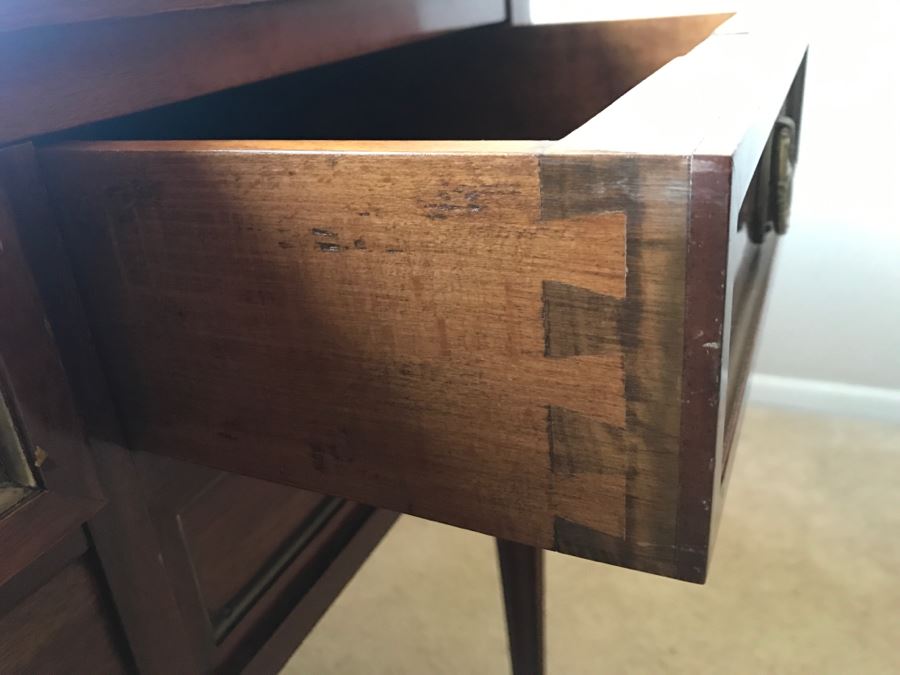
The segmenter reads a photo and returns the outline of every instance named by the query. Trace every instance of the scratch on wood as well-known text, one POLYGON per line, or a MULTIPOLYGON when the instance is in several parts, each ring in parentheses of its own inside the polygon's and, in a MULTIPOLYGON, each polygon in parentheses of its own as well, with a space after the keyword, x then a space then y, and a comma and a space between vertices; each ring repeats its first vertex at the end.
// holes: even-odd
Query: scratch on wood
POLYGON ((354 453, 348 437, 344 430, 338 430, 333 437, 325 439, 315 439, 310 441, 309 445, 314 468, 319 472, 327 473, 342 465, 354 462, 354 453))
POLYGON ((311 233, 315 236, 332 238, 336 238, 337 234, 334 232, 326 229, 316 228, 312 228, 311 233))
MULTIPOLYGON (((437 193, 437 200, 422 205, 426 212, 426 217, 432 220, 445 220, 451 215, 461 214, 470 215, 479 213, 486 208, 482 203, 483 193, 479 190, 469 189, 465 186, 458 186, 450 190, 443 190, 437 193)), ((485 186, 492 197, 494 193, 493 186, 485 186)))
POLYGON ((603 533, 581 524, 556 516, 554 520, 554 549, 559 552, 593 560, 618 565, 631 566, 630 557, 624 540, 603 533))
POLYGON ((343 250, 343 247, 337 244, 332 243, 320 242, 316 242, 319 249, 324 252, 339 252, 343 250))

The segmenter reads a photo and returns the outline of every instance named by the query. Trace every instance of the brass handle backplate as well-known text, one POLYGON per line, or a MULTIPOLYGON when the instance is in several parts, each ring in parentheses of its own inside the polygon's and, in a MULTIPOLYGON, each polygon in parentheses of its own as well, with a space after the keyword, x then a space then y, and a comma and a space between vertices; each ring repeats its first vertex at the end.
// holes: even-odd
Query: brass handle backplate
POLYGON ((789 226, 794 166, 794 141, 796 133, 796 125, 793 119, 782 115, 776 122, 773 141, 774 145, 773 159, 774 165, 773 218, 774 231, 779 234, 784 234, 789 226))
POLYGON ((751 241, 760 245, 768 232, 773 231, 780 235, 786 232, 789 224, 794 170, 796 158, 796 123, 790 116, 782 115, 776 121, 757 167, 740 213, 740 228, 746 228, 751 241))

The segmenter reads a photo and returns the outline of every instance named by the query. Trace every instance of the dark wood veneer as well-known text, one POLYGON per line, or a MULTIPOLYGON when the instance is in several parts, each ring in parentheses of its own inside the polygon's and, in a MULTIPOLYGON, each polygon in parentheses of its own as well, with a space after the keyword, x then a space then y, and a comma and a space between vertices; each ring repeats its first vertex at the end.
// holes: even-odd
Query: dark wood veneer
POLYGON ((132 673, 133 667, 105 589, 99 567, 88 553, 65 566, 41 586, 0 618, 0 672, 14 674, 63 673, 75 675, 114 675, 132 673))
POLYGON ((504 0, 383 0, 377 3, 360 0, 281 0, 277 2, 238 3, 202 11, 168 12, 130 18, 35 27, 0 34, 0 139, 2 143, 140 110, 354 56, 448 31, 504 21, 504 0))
POLYGON ((38 483, 31 497, 0 518, 0 538, 4 543, 4 553, 0 558, 0 585, 13 578, 97 512, 103 504, 103 497, 88 452, 84 429, 73 403, 68 380, 57 355, 57 344, 20 244, 18 233, 35 225, 36 214, 3 168, 20 151, 14 148, 0 151, 0 320, 0 383, 4 388, 3 394, 38 483))

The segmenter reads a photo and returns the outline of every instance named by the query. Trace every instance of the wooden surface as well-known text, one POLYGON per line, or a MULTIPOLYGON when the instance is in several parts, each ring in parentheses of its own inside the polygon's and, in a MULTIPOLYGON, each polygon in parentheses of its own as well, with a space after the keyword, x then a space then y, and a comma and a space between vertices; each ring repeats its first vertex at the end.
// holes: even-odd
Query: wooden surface
MULTIPOLYGON (((240 476, 228 474, 139 452, 137 457, 147 501, 159 537, 167 571, 178 600, 184 626, 201 670, 239 670, 263 645, 308 587, 296 587, 304 576, 309 578, 311 562, 337 540, 351 540, 356 526, 345 522, 348 516, 356 517, 360 507, 332 498, 240 476)), ((294 635, 294 649, 305 635, 294 635)), ((365 506, 365 516, 372 511, 365 506)))
POLYGON ((511 29, 503 24, 462 31, 262 82, 79 128, 55 138, 100 140, 131 139, 341 139, 465 140, 472 139, 558 139, 577 128, 667 62, 687 52, 725 20, 723 15, 713 15, 511 29))
MULTIPOLYGON (((708 425, 709 439, 716 438, 716 459, 710 500, 707 486, 700 492, 686 491, 681 510, 685 514, 705 512, 705 502, 711 502, 712 521, 701 520, 703 530, 684 528, 687 550, 698 549, 697 541, 713 541, 720 519, 738 431, 744 408, 744 396, 760 325, 763 317, 772 265, 779 238, 771 236, 760 246, 752 245, 740 220, 741 206, 751 193, 751 182, 761 161, 776 118, 785 114, 796 122, 794 162, 798 159, 797 152, 802 126, 803 98, 807 56, 805 43, 801 36, 775 41, 765 39, 765 32, 737 16, 722 25, 717 32, 720 54, 727 39, 734 41, 740 36, 752 36, 750 59, 771 74, 768 78, 753 77, 754 68, 747 66, 733 76, 745 84, 742 93, 754 102, 729 117, 722 115, 696 148, 693 180, 704 182, 700 173, 710 160, 726 156, 731 157, 728 202, 720 200, 717 208, 710 211, 694 206, 691 228, 705 227, 708 234, 721 227, 728 230, 727 262, 718 278, 725 278, 723 319, 720 324, 722 349, 720 361, 714 362, 719 371, 718 389, 708 388, 710 395, 717 392, 719 401, 714 436, 712 423, 708 425)), ((716 317, 708 316, 695 329, 694 336, 702 330, 708 336, 716 317)), ((700 473, 701 457, 694 455, 682 472, 700 473)), ((697 294, 692 304, 698 306, 709 299, 708 295, 697 294)), ((692 251, 697 252, 703 249, 708 238, 707 234, 692 251)), ((701 446, 708 442, 699 437, 696 442, 701 446)), ((682 416, 691 416, 686 408, 682 416)), ((692 346, 697 351, 699 339, 692 346)))
POLYGON ((205 601, 214 626, 224 624, 237 612, 243 592, 251 590, 256 579, 266 576, 267 565, 275 564, 280 549, 289 549, 308 519, 326 498, 321 495, 231 474, 222 474, 179 513, 186 547, 192 555, 199 588, 205 601))
POLYGON ((31 27, 77 23, 107 19, 117 19, 150 15, 176 11, 207 9, 236 5, 252 4, 256 2, 270 2, 274 0, 81 0, 75 3, 68 0, 5 0, 0 9, 0 31, 8 31, 31 27))
POLYGON ((391 143, 292 141, 78 143, 47 148, 41 154, 103 362, 135 447, 342 496, 488 533, 513 541, 695 581, 705 579, 716 476, 721 475, 721 390, 711 405, 694 407, 698 391, 717 391, 723 367, 721 340, 695 331, 695 322, 722 325, 730 318, 721 297, 722 273, 728 269, 734 196, 735 158, 756 162, 755 128, 773 123, 804 51, 794 40, 724 31, 655 74, 601 114, 558 142, 391 143), (744 86, 764 97, 753 125, 728 111, 742 103, 706 86, 707 75, 728 64, 748 70, 744 86), (765 49, 774 70, 754 70, 745 62, 765 49), (689 102, 681 116, 666 118, 674 95, 689 102), (657 147, 648 143, 655 137, 654 118, 669 124, 657 147), (709 313, 695 317, 693 304, 711 297, 709 313), (710 213, 704 223, 691 207, 710 213))
MULTIPOLYGON (((595 443, 608 444, 626 427, 626 357, 656 391, 646 408, 647 424, 632 440, 645 448, 677 433, 677 415, 664 413, 677 381, 678 342, 680 305, 664 290, 681 286, 678 225, 685 217, 685 160, 674 158, 624 166, 617 156, 574 162, 552 156, 541 163, 532 153, 415 154, 303 152, 303 143, 282 145, 283 153, 268 143, 255 152, 227 152, 210 143, 154 151, 139 144, 53 150, 46 154, 49 179, 66 214, 65 230, 83 281, 99 345, 136 447, 318 489, 441 520, 452 503, 455 524, 490 533, 501 520, 506 537, 570 550, 581 546, 579 525, 619 541, 625 534, 627 469, 621 448, 612 442, 607 456, 581 458, 595 443), (626 293, 626 218, 624 201, 606 202, 592 214, 586 205, 566 203, 569 180, 611 180, 625 168, 644 187, 647 234, 657 245, 642 251, 642 234, 632 222, 627 264, 632 276, 644 268, 660 288, 645 301, 662 321, 647 325, 648 313, 632 313, 627 331, 640 334, 628 354, 615 328, 626 293), (149 223, 139 195, 125 191, 109 231, 104 197, 135 184, 155 186, 149 223), (184 234, 206 241, 203 255, 172 255, 192 248, 184 234), (297 194, 317 194, 307 207, 297 203, 297 194), (253 214, 253 219, 226 225, 237 213, 253 214), (140 245, 146 264, 130 264, 140 245), (82 203, 77 214, 68 208, 76 194, 82 203), (242 452, 252 442, 260 452, 242 452)), ((669 471, 657 463, 635 477, 647 502, 647 536, 673 537, 666 524, 674 496, 653 489, 669 471)))
POLYGON ((122 646, 121 637, 96 564, 86 556, 71 563, 30 596, 0 618, 0 672, 14 674, 23 673, 65 673, 92 675, 96 673, 115 674, 132 672, 129 656, 122 646))
POLYGON ((89 550, 89 544, 83 527, 73 527, 66 535, 10 580, 0 586, 0 616, 4 615, 39 589, 73 561, 84 555, 89 550))
POLYGON ((374 4, 363 0, 285 0, 277 2, 260 2, 199 11, 165 13, 131 19, 50 26, 5 33, 0 41, 0 144, 199 95, 392 46, 442 32, 502 21, 506 15, 503 0, 388 0, 374 4))
MULTIPOLYGON (((39 272, 37 282, 68 372, 75 373, 76 399, 87 421, 97 465, 109 502, 90 522, 91 539, 102 559, 103 573, 140 673, 191 674, 212 669, 236 670, 252 660, 258 672, 275 672, 283 664, 397 516, 349 503, 313 531, 306 520, 310 505, 327 498, 156 457, 139 457, 125 449, 84 324, 84 319, 30 146, 19 146, 0 153, 0 175, 8 189, 31 215, 21 233, 30 264, 39 272), (195 635, 186 619, 197 615, 206 629, 195 635), (295 544, 307 531, 316 535, 297 550, 295 544), (214 626, 227 626, 227 634, 217 635, 214 626)), ((21 572, 0 587, 0 616, 25 601, 60 570, 85 552, 88 544, 80 530, 69 530, 83 521, 79 513, 45 508, 43 520, 27 517, 34 505, 56 503, 52 492, 16 511, 12 522, 23 539, 19 542, 8 528, 0 532, 13 555, 4 555, 5 563, 20 562, 21 572), (24 568, 30 543, 51 542, 49 549, 24 568)), ((49 635, 32 627, 36 637, 49 635)))
MULTIPOLYGON (((93 461, 108 504, 89 521, 90 534, 137 666, 144 673, 197 673, 186 641, 177 604, 167 577, 155 531, 148 513, 136 467, 124 441, 91 338, 81 303, 32 147, 23 144, 4 150, 0 155, 0 167, 4 183, 31 217, 18 223, 22 247, 35 278, 41 301, 56 340, 59 358, 70 378, 75 402, 90 439, 93 461), (166 644, 166 651, 159 650, 158 644, 166 644)), ((62 519, 49 512, 48 522, 55 527, 62 519)), ((40 541, 27 529, 22 532, 31 541, 40 541)))
POLYGON ((220 645, 220 662, 225 668, 243 672, 245 667, 256 661, 261 669, 267 663, 274 673, 294 652, 318 620, 390 527, 396 514, 338 499, 339 507, 309 532, 311 536, 300 551, 220 645), (293 626, 295 633, 285 632, 285 626, 293 626))
MULTIPOLYGON (((58 359, 55 341, 20 244, 17 229, 32 227, 36 214, 15 180, 0 168, 0 317, 0 385, 5 403, 37 483, 24 501, 0 517, 0 539, 5 553, 0 557, 0 585, 11 579, 56 545, 100 509, 103 501, 81 421, 73 404, 67 376, 58 359)), ((0 151, 0 166, 16 150, 0 151)))
POLYGON ((532 547, 497 539, 497 547, 503 590, 511 664, 513 675, 543 675, 545 666, 544 593, 544 576, 543 551, 532 547))
POLYGON ((296 648, 298 640, 305 638, 397 519, 398 513, 357 506, 352 516, 342 514, 343 523, 351 525, 353 529, 342 529, 343 537, 333 537, 318 552, 308 567, 309 573, 304 581, 307 585, 296 599, 293 607, 242 671, 247 675, 260 675, 277 672, 283 667, 296 648))

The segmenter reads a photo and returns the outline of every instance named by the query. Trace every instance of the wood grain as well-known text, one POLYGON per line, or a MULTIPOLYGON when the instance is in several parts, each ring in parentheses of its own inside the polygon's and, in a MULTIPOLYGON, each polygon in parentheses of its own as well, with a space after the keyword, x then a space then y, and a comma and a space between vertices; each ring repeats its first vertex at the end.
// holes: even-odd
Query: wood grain
POLYGON ((661 71, 559 142, 172 141, 70 143, 47 148, 41 154, 102 358, 134 447, 351 498, 485 532, 508 540, 694 581, 704 580, 721 462, 721 343, 703 331, 730 321, 722 287, 731 249, 736 163, 753 158, 757 129, 783 102, 804 51, 792 41, 722 32, 661 71), (727 111, 737 103, 713 92, 707 106, 704 80, 731 58, 758 80, 744 60, 768 43, 779 72, 772 87, 746 82, 766 100, 741 137, 727 111), (685 114, 669 121, 667 140, 654 147, 643 123, 663 119, 675 95, 686 96, 685 114))
MULTIPOLYGON (((521 460, 536 452, 547 463, 546 404, 557 403, 620 425, 623 420, 621 363, 616 353, 585 359, 545 359, 541 288, 547 277, 616 294, 622 291, 625 259, 608 242, 623 241, 624 220, 616 214, 587 219, 569 229, 561 220, 540 220, 536 160, 528 154, 466 155, 408 155, 303 153, 278 155, 274 174, 268 153, 217 152, 201 153, 208 163, 198 184, 197 152, 161 152, 159 170, 144 175, 156 194, 174 197, 158 220, 148 222, 140 205, 131 224, 109 239, 102 213, 81 211, 75 227, 90 226, 77 239, 111 247, 95 273, 131 279, 137 298, 107 297, 97 302, 135 306, 134 320, 149 328, 137 349, 170 361, 159 383, 148 381, 132 351, 119 353, 110 372, 126 409, 144 409, 144 421, 129 430, 140 449, 181 448, 212 432, 220 452, 250 459, 238 449, 260 434, 259 419, 267 418, 266 452, 241 463, 243 471, 261 475, 275 468, 273 449, 279 447, 287 481, 299 484, 318 473, 317 489, 342 495, 349 477, 360 500, 379 502, 369 478, 391 463, 398 471, 386 506, 438 517, 432 510, 436 490, 460 500, 459 490, 493 501, 500 494, 543 511, 545 477, 521 460), (460 486, 422 482, 423 469, 475 465, 488 460, 481 485, 460 486), (157 245, 185 249, 184 235, 213 238, 204 259, 153 252, 147 240, 160 225, 175 238, 157 245), (231 363, 215 382, 182 380, 165 403, 152 392, 174 373, 192 370, 201 361, 212 373, 231 363), (235 416, 227 381, 240 381, 250 407, 235 416), (179 410, 202 411, 212 425, 181 424, 179 410), (276 195, 319 191, 315 207, 276 195), (221 205, 224 198, 231 204, 223 222, 217 206, 199 221, 198 204, 221 205), (135 268, 128 262, 137 246, 153 257, 135 268), (160 415, 171 420, 165 440, 153 430, 160 415), (610 249, 611 272, 589 263, 610 249), (532 404, 536 393, 555 388, 555 400, 532 404), (591 381, 609 381, 607 396, 599 395, 591 381), (492 430, 476 424, 485 413, 495 419, 492 430), (189 330, 179 337, 172 322, 189 321, 189 330), (163 356, 181 336, 187 339, 174 355, 163 356), (223 225, 236 235, 230 242, 217 235, 223 225), (505 481, 508 470, 522 475, 516 486, 505 481), (253 211, 253 222, 227 221, 253 211), (335 408, 354 412, 335 419, 335 408), (186 294, 179 287, 184 280, 194 289, 186 294), (140 316, 150 302, 154 316, 140 316)), ((66 183, 89 209, 89 194, 112 194, 134 182, 128 167, 144 166, 148 156, 138 152, 95 153, 98 162, 83 184, 66 183)), ((550 542, 549 524, 522 521, 515 526, 522 537, 542 526, 550 542)), ((472 511, 467 526, 489 530, 489 516, 472 511)), ((117 213, 133 212, 132 200, 147 197, 123 192, 117 213)), ((118 333, 131 327, 108 325, 118 333)))
POLYGON ((75 3, 68 0, 6 0, 0 8, 0 31, 7 31, 39 26, 76 23, 106 19, 134 17, 177 11, 205 9, 235 5, 251 4, 257 2, 271 2, 272 0, 85 0, 75 3))
MULTIPOLYGON (((310 560, 301 560, 301 565, 311 561, 307 568, 310 573, 301 583, 307 584, 284 619, 268 636, 268 640, 252 657, 242 671, 248 675, 260 675, 280 671, 296 649, 298 640, 302 641, 308 634, 396 520, 399 514, 389 511, 372 509, 358 505, 342 515, 340 526, 333 529, 340 535, 332 537, 310 560)), ((282 589, 276 586, 273 590, 275 597, 282 589)))
MULTIPOLYGON (((620 430, 628 423, 626 363, 633 358, 649 374, 668 355, 677 361, 678 338, 659 346, 679 330, 679 305, 664 293, 663 283, 679 284, 679 230, 672 226, 685 217, 685 161, 629 162, 629 174, 646 200, 645 235, 627 217, 633 206, 615 194, 598 203, 574 202, 555 193, 571 180, 610 180, 624 169, 617 157, 543 163, 527 152, 390 154, 305 151, 302 144, 260 144, 258 153, 192 143, 153 151, 136 144, 57 147, 44 153, 50 183, 64 208, 66 237, 79 264, 101 350, 137 449, 161 451, 255 475, 266 476, 489 532, 502 522, 506 536, 554 547, 554 517, 562 517, 620 538, 627 506, 624 472, 564 477, 569 487, 548 514, 549 463, 548 406, 557 406, 620 430), (547 280, 619 299, 626 295, 626 233, 633 297, 660 318, 655 321, 627 306, 624 318, 608 321, 606 348, 560 357, 547 354, 543 295, 547 280), (635 298, 634 273, 641 269, 642 236, 655 239, 651 280, 662 286, 652 295, 635 298), (265 449, 251 456, 242 451, 251 440, 265 449), (448 515, 444 504, 471 504, 448 515)), ((673 496, 648 490, 667 476, 656 455, 672 465, 677 452, 656 452, 636 460, 650 483, 635 493, 643 497, 648 537, 659 535, 673 496)), ((645 414, 653 418, 653 443, 663 440, 658 414, 668 397, 661 390, 645 414)), ((559 325, 577 332, 578 318, 559 325)), ((660 389, 657 370, 647 386, 660 389)), ((603 318, 590 322, 596 334, 603 318)))
POLYGON ((381 139, 387 140, 558 139, 580 126, 670 60, 681 56, 710 33, 724 16, 716 15, 510 29, 502 24, 461 31, 256 83, 69 131, 67 140, 166 139, 381 139))
POLYGON ((68 378, 58 359, 56 343, 21 246, 17 230, 31 227, 37 218, 26 196, 19 190, 20 186, 2 168, 15 149, 0 151, 0 324, 0 386, 5 405, 36 480, 25 499, 0 517, 0 539, 4 552, 0 559, 0 586, 17 575, 78 528, 103 506, 103 498, 85 438, 84 428, 73 403, 68 378))
POLYGON ((224 473, 184 508, 177 518, 183 525, 185 545, 191 554, 198 584, 214 626, 232 622, 232 615, 238 611, 242 593, 253 585, 255 579, 265 572, 280 549, 290 545, 307 519, 326 498, 318 494, 224 473))
MULTIPOLYGON (((753 245, 740 218, 745 202, 753 198, 751 183, 757 176, 775 120, 780 115, 788 115, 797 125, 797 142, 802 128, 802 109, 807 50, 802 39, 772 41, 764 32, 733 19, 719 27, 714 36, 717 59, 737 48, 753 52, 735 67, 732 82, 742 83, 738 91, 754 102, 730 114, 719 113, 696 146, 691 162, 692 202, 688 234, 684 363, 683 419, 692 423, 682 424, 681 493, 678 518, 680 575, 702 581, 707 574, 710 551, 722 513, 730 466, 744 406, 744 396, 757 337, 761 328, 771 269, 778 242, 774 235, 761 245, 753 245), (715 446, 715 459, 711 462, 706 449, 715 446), (761 67, 769 77, 758 77, 761 67)), ((727 109, 726 99, 717 102, 719 110, 727 109)))
POLYGON ((72 562, 85 554, 90 547, 84 529, 80 527, 73 527, 65 536, 13 578, 0 586, 0 617, 5 614, 41 587, 72 562))
POLYGON ((502 21, 506 17, 503 0, 385 0, 376 4, 361 0, 285 0, 277 2, 260 2, 198 11, 165 13, 129 19, 50 26, 5 33, 0 44, 0 144, 6 142, 156 106, 392 46, 446 31, 502 21))
MULTIPOLYGON (((0 155, 0 174, 18 212, 28 215, 17 220, 19 238, 29 266, 34 275, 42 306, 55 338, 58 356, 69 377, 75 402, 90 439, 91 455, 108 505, 88 522, 91 538, 102 565, 105 583, 109 586, 135 662, 142 672, 190 674, 198 670, 188 650, 177 605, 167 578, 157 538, 147 511, 136 467, 126 446, 92 340, 82 305, 31 144, 24 144, 5 149, 0 155), (158 644, 166 644, 166 651, 159 650, 158 644)), ((27 545, 39 542, 77 512, 63 506, 44 511, 44 521, 25 524, 18 513, 15 522, 22 522, 21 535, 27 545), (35 531, 43 532, 41 538, 33 537, 35 531)), ((28 550, 3 532, 4 542, 13 551, 28 550)), ((40 500, 53 499, 53 492, 40 500)))
MULTIPOLYGON (((217 645, 210 629, 193 643, 184 617, 195 616, 188 609, 216 609, 229 588, 252 586, 258 575, 253 569, 262 557, 266 563, 256 572, 267 572, 274 566, 268 558, 278 553, 278 533, 301 525, 302 518, 291 520, 296 498, 279 501, 274 496, 296 491, 235 476, 223 479, 230 487, 225 498, 227 519, 207 530, 188 507, 188 534, 199 534, 191 543, 197 549, 208 605, 200 601, 193 565, 187 564, 188 592, 173 582, 180 561, 191 556, 180 531, 176 536, 182 555, 164 559, 158 526, 166 497, 187 504, 218 472, 157 457, 149 457, 169 470, 148 472, 147 464, 126 449, 87 330, 82 309, 30 146, 18 146, 0 153, 0 173, 5 187, 15 198, 16 212, 30 214, 20 232, 30 265, 36 271, 39 290, 67 371, 73 376, 77 401, 87 423, 98 467, 109 504, 89 521, 91 539, 101 558, 104 574, 138 668, 145 673, 194 673, 210 667, 236 669, 251 660, 270 673, 282 665, 397 516, 352 503, 335 516, 310 544, 274 571, 280 572, 261 593, 251 593, 251 607, 239 607, 239 620, 217 645), (228 554, 230 543, 221 529, 226 523, 249 526, 244 519, 265 510, 269 525, 241 538, 240 554, 228 554), (242 489, 248 482, 256 487, 248 491, 242 489)), ((80 525, 85 516, 49 491, 17 510, 0 528, 3 545, 14 553, 3 560, 19 570, 34 547, 58 543, 0 588, 0 607, 8 607, 33 592, 35 583, 71 559, 71 527, 80 525)), ((231 538, 240 535, 240 526, 228 531, 231 538)), ((169 518, 177 527, 176 518, 169 509, 169 518)), ((200 521, 214 517, 208 512, 200 521)), ((239 601, 249 594, 237 593, 239 601)), ((194 505, 202 510, 203 499, 194 505)))
MULTIPOLYGON (((282 620, 298 596, 278 597, 305 573, 305 562, 326 544, 320 534, 344 504, 339 500, 144 453, 136 453, 149 509, 160 540, 166 570, 179 602, 183 627, 202 670, 239 667, 235 660, 244 661, 256 652, 282 620)), ((352 538, 353 528, 348 532, 337 532, 338 537, 352 538)), ((304 635, 295 635, 295 647, 304 635)))
POLYGON ((121 674, 133 672, 133 666, 123 642, 111 607, 106 597, 96 563, 87 555, 68 565, 34 593, 0 618, 0 671, 7 673, 95 673, 121 674))

